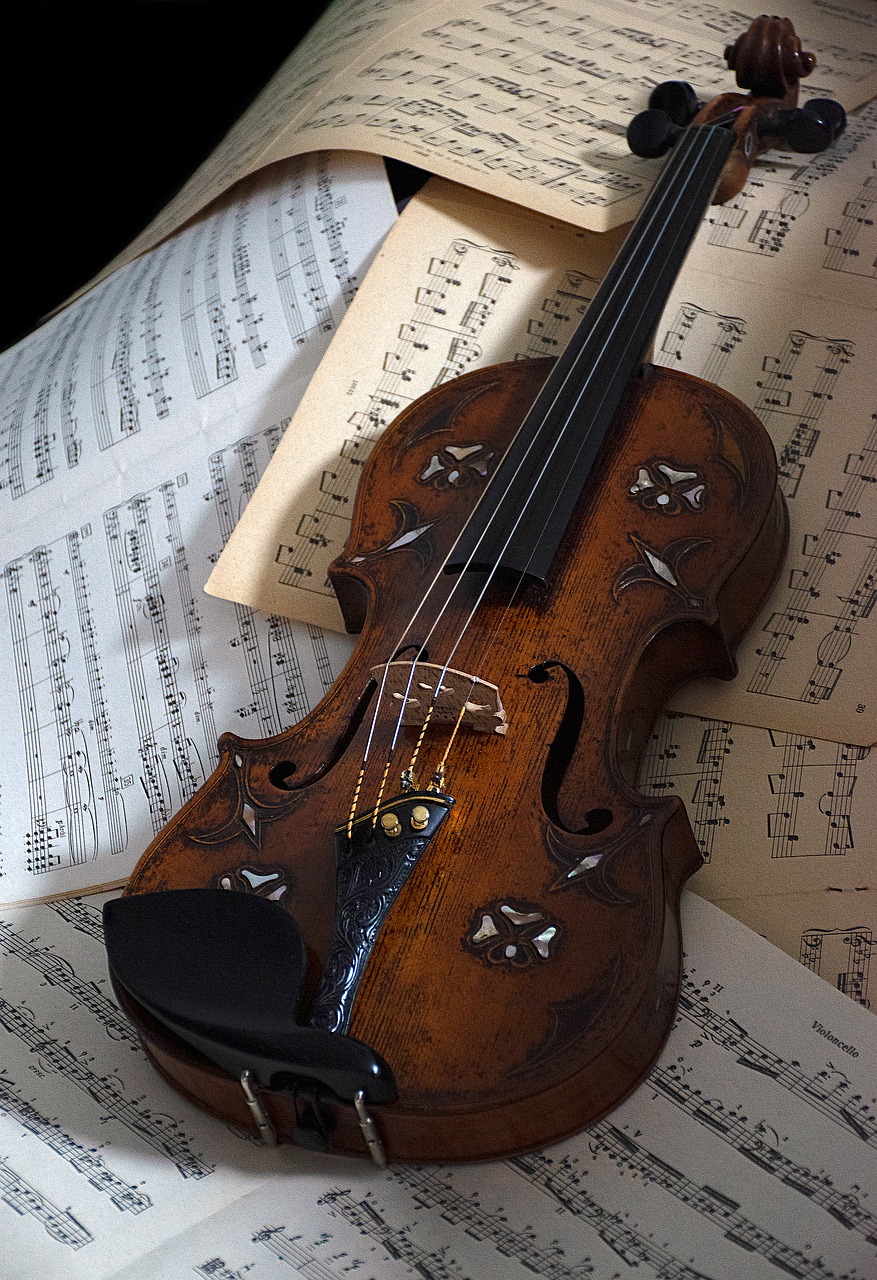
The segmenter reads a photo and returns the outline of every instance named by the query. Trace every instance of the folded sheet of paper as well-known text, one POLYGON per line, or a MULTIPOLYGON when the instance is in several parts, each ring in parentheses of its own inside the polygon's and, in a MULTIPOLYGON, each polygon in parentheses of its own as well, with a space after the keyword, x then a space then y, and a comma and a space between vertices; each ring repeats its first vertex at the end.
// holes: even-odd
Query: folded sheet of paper
MULTIPOLYGON (((267 162, 330 146, 392 156, 456 181, 586 228, 602 231, 632 219, 652 181, 656 166, 633 159, 623 141, 627 124, 657 82, 679 78, 691 81, 703 100, 732 85, 723 53, 758 13, 729 12, 708 0, 680 4, 677 0, 602 0, 586 9, 531 0, 336 0, 218 147, 162 213, 107 270, 154 246, 236 181, 267 162)), ((877 94, 877 11, 870 0, 787 0, 783 7, 806 47, 817 55, 817 69, 802 85, 802 97, 836 96, 848 110, 877 94)))
POLYGON ((877 1107, 874 1095, 877 1020, 709 904, 687 894, 683 901, 686 971, 678 1021, 659 1060, 641 1087, 613 1113, 570 1141, 502 1163, 451 1168, 399 1166, 382 1173, 365 1161, 315 1156, 291 1147, 267 1149, 196 1111, 155 1076, 108 995, 96 898, 9 910, 0 915, 0 1231, 3 1280, 176 1280, 183 1275, 231 1280, 278 1280, 295 1275, 334 1280, 353 1274, 368 1280, 501 1280, 648 1277, 658 1280, 767 1280, 780 1274, 804 1280, 866 1280, 877 1268, 877 1107))
POLYGON ((246 607, 223 608, 202 594, 202 585, 276 445, 363 274, 396 215, 382 163, 373 157, 323 154, 284 162, 263 171, 174 239, 116 274, 0 358, 0 518, 5 607, 0 612, 0 646, 8 658, 0 699, 8 768, 0 792, 0 902, 33 899, 123 880, 153 836, 212 771, 219 733, 236 726, 249 737, 263 737, 297 720, 328 688, 347 656, 347 641, 285 619, 260 617, 246 607))

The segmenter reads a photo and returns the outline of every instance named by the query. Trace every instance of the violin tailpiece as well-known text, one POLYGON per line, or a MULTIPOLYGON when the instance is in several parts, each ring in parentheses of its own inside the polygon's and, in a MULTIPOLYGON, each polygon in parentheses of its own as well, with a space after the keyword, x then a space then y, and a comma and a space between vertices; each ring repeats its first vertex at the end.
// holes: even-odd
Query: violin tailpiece
POLYGON ((453 797, 434 791, 401 793, 360 818, 350 826, 338 827, 335 834, 337 867, 335 920, 332 941, 317 994, 311 1008, 310 1025, 334 1032, 348 1029, 357 989, 382 926, 400 890, 454 805, 453 797))

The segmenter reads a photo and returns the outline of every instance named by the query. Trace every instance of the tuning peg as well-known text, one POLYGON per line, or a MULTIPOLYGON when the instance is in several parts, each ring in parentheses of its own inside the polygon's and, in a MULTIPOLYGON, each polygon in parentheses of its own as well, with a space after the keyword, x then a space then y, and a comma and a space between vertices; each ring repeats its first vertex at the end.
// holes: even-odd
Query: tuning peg
POLYGON ((660 110, 667 114, 676 126, 684 126, 690 123, 703 104, 698 101, 695 91, 691 85, 682 81, 668 81, 660 84, 653 89, 648 101, 649 108, 660 110))
POLYGON ((635 115, 629 123, 626 136, 628 145, 633 153, 644 158, 656 158, 667 153, 683 131, 681 127, 675 123, 667 112, 657 109, 649 109, 635 115))
POLYGON ((832 140, 836 140, 844 131, 847 120, 846 113, 841 104, 834 100, 825 98, 814 98, 803 104, 803 110, 819 116, 832 130, 832 140))
POLYGON ((778 111, 759 122, 758 129, 761 135, 781 137, 792 152, 813 153, 824 150, 842 133, 846 123, 846 115, 840 104, 830 99, 812 99, 799 108, 778 111))

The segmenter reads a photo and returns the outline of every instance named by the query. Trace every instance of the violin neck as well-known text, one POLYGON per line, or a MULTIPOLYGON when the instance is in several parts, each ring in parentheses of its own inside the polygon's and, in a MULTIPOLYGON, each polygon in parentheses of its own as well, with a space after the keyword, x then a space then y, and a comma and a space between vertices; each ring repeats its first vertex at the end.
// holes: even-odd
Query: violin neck
POLYGON ((551 561, 617 408, 626 385, 639 367, 736 138, 730 129, 713 125, 690 126, 659 178, 568 347, 558 361, 458 541, 446 567, 446 572, 507 570, 511 574, 545 582, 551 561))

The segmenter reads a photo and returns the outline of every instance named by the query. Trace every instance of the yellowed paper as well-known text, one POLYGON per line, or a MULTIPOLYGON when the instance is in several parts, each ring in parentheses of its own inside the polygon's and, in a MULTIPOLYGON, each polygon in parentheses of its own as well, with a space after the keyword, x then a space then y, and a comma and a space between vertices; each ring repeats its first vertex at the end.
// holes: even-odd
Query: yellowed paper
POLYGON ((869 963, 877 945, 877 886, 873 877, 877 819, 877 753, 852 744, 831 742, 809 736, 684 715, 666 715, 659 718, 643 762, 639 788, 651 796, 677 795, 683 800, 705 864, 689 883, 692 890, 724 909, 863 1004, 873 1005, 875 994, 869 963))
POLYGON ((873 684, 874 605, 877 600, 877 495, 873 478, 877 470, 877 422, 874 417, 872 356, 877 328, 873 311, 686 271, 672 294, 659 335, 659 360, 692 373, 701 372, 755 410, 771 435, 779 461, 780 486, 786 496, 791 522, 790 550, 773 593, 736 651, 740 671, 734 682, 702 681, 685 687, 672 701, 675 709, 868 746, 877 739, 877 698, 873 684))
POLYGON ((436 179, 405 210, 356 296, 326 360, 322 362, 276 452, 207 583, 207 592, 334 629, 344 629, 340 611, 325 574, 345 544, 360 466, 386 426, 403 407, 433 387, 470 369, 522 356, 554 355, 563 348, 617 249, 619 235, 599 236, 542 218, 436 179))
POLYGON ((716 905, 784 951, 864 1007, 875 1011, 875 958, 877 951, 877 895, 871 885, 838 890, 829 888, 822 892, 794 893, 781 896, 758 895, 718 900, 716 905))
MULTIPOLYGON (((688 79, 704 101, 733 84, 723 53, 757 13, 728 15, 719 5, 705 2, 680 6, 675 0, 609 0, 582 11, 537 0, 444 0, 441 4, 415 0, 336 0, 210 157, 160 215, 102 275, 157 244, 237 180, 272 160, 330 147, 366 151, 393 157, 582 227, 601 231, 632 219, 656 172, 656 163, 633 158, 623 140, 628 120, 645 106, 652 86, 667 79, 688 79)), ((783 6, 807 49, 817 54, 817 70, 802 85, 803 96, 834 96, 849 109, 877 93, 877 9, 862 1, 837 7, 822 0, 791 0, 783 6)))

